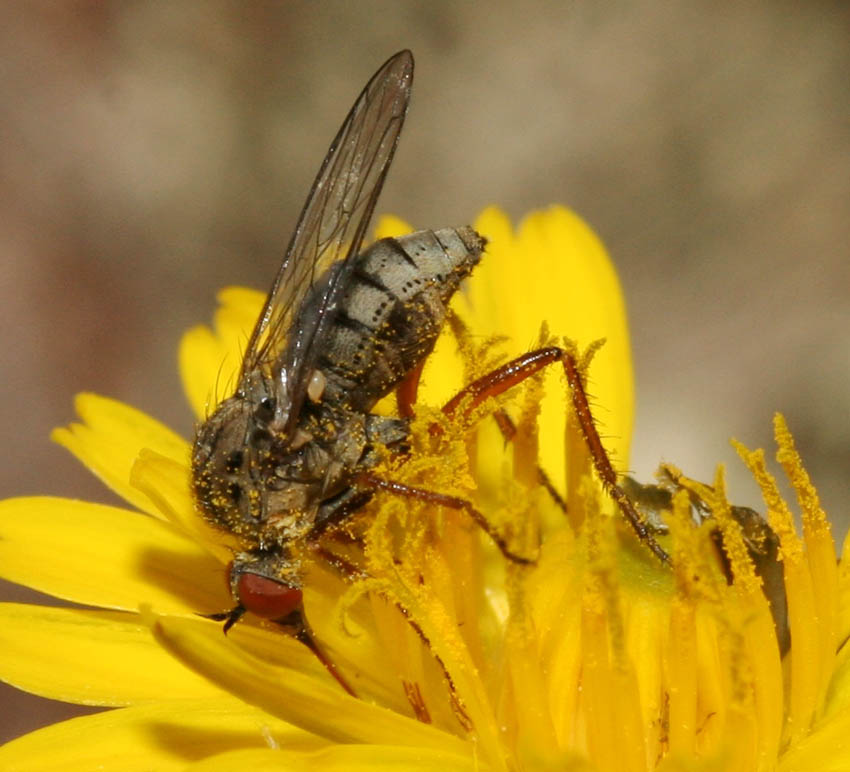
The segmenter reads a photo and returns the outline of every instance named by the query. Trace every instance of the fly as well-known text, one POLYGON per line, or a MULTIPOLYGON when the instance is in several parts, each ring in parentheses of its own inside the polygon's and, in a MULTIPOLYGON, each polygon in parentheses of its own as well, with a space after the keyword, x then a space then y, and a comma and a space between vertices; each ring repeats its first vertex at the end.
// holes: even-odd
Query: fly
POLYGON ((370 412, 374 405, 418 369, 432 349, 442 327, 452 294, 480 260, 485 242, 470 226, 421 231, 400 238, 380 240, 361 252, 362 243, 393 157, 408 108, 413 74, 413 54, 403 50, 389 59, 371 78, 355 102, 324 158, 262 311, 247 344, 234 394, 220 403, 198 430, 191 455, 194 497, 205 520, 235 536, 240 545, 229 568, 229 584, 236 606, 218 617, 228 629, 246 610, 288 626, 318 654, 308 630, 302 607, 303 566, 301 548, 360 507, 381 487, 399 492, 396 484, 362 484, 363 475, 377 464, 383 448, 402 448, 409 435, 408 419, 376 416, 370 412))
MULTIPOLYGON (((709 524, 711 538, 717 551, 718 562, 728 583, 732 584, 734 577, 723 533, 713 520, 711 508, 705 497, 714 493, 711 487, 685 477, 672 467, 662 464, 659 484, 642 485, 629 476, 623 478, 621 486, 645 518, 650 528, 657 533, 666 533, 668 529, 662 517, 673 509, 673 494, 682 489, 687 492, 690 503, 691 517, 695 525, 709 524)), ((761 579, 763 592, 770 608, 781 656, 789 652, 791 641, 783 566, 780 560, 780 539, 761 514, 747 507, 733 505, 728 512, 740 528, 743 542, 756 573, 761 579)))
MULTIPOLYGON (((238 545, 227 574, 235 605, 230 611, 212 616, 229 628, 247 611, 283 625, 312 650, 348 692, 352 691, 314 641, 303 612, 304 548, 316 546, 322 533, 363 506, 377 490, 463 511, 490 537, 506 558, 522 564, 532 560, 513 553, 485 517, 465 499, 380 479, 372 472, 386 451, 400 451, 406 448, 418 375, 443 326, 451 297, 480 260, 486 241, 469 226, 420 231, 397 239, 382 239, 361 252, 364 237, 396 149, 409 104, 413 72, 413 54, 403 50, 389 59, 366 84, 331 144, 310 191, 283 260, 248 343, 233 395, 222 401, 198 430, 192 452, 193 492, 205 520, 236 537, 238 545), (399 417, 381 417, 370 412, 376 403, 395 389, 399 399, 399 417)), ((468 415, 474 408, 552 364, 562 363, 570 390, 573 408, 599 479, 637 535, 662 563, 670 560, 620 484, 597 431, 584 390, 582 366, 572 350, 548 346, 520 356, 467 385, 442 408, 447 417, 468 415)))

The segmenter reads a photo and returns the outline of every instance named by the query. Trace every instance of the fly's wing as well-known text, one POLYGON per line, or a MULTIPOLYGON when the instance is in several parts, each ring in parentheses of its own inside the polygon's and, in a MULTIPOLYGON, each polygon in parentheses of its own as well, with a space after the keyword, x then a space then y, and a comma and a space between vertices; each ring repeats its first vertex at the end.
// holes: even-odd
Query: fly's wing
POLYGON ((373 76, 360 94, 331 145, 311 189, 282 263, 248 344, 240 375, 240 388, 257 368, 271 373, 285 391, 291 406, 288 429, 292 428, 301 405, 323 335, 332 320, 335 300, 361 245, 395 151, 409 102, 413 71, 413 55, 407 49, 394 55, 373 76), (300 318, 296 329, 293 323, 305 298, 309 293, 315 312, 300 318), (339 260, 333 278, 321 285, 316 298, 316 282, 339 260))

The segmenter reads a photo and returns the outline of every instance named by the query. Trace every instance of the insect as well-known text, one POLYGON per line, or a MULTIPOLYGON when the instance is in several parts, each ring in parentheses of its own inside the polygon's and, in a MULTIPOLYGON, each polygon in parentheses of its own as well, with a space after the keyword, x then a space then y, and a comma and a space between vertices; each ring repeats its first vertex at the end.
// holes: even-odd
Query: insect
MULTIPOLYGON (((723 534, 713 518, 710 505, 705 498, 714 493, 711 487, 685 477, 677 470, 667 465, 661 465, 660 484, 642 484, 627 476, 622 479, 621 486, 655 532, 662 533, 668 530, 661 513, 672 511, 674 492, 685 490, 690 501, 691 517, 697 527, 706 522, 710 528, 710 535, 716 549, 718 562, 729 585, 734 579, 732 568, 723 534)), ((779 559, 780 539, 761 514, 750 508, 732 505, 728 513, 740 528, 744 544, 755 571, 762 580, 762 589, 770 608, 781 656, 790 650, 791 641, 783 567, 779 559)))
POLYGON ((380 417, 369 412, 375 404, 415 370, 430 352, 443 325, 448 300, 480 259, 485 241, 470 227, 422 231, 397 239, 382 239, 361 253, 363 239, 396 148, 409 103, 413 71, 413 55, 404 50, 390 58, 367 83, 335 137, 311 189, 280 268, 247 345, 234 394, 222 402, 197 431, 192 456, 193 489, 198 506, 206 520, 236 536, 241 547, 229 567, 229 582, 236 607, 219 617, 228 629, 246 610, 290 626, 309 644, 309 635, 302 611, 302 560, 298 549, 363 505, 378 487, 405 494, 404 486, 361 479, 379 460, 378 448, 401 448, 409 434, 407 418, 380 417))
MULTIPOLYGON (((469 227, 422 231, 397 239, 382 239, 361 252, 362 242, 395 151, 408 108, 413 74, 412 53, 403 50, 389 59, 366 84, 331 145, 311 189, 282 262, 246 348, 234 394, 222 401, 198 429, 192 453, 193 490, 201 514, 211 523, 235 536, 239 544, 227 574, 235 607, 213 617, 225 622, 225 632, 248 610, 287 627, 322 659, 344 688, 348 688, 316 645, 302 611, 303 547, 316 544, 322 533, 364 505, 377 489, 465 511, 512 561, 531 562, 511 552, 483 515, 463 499, 378 479, 372 472, 383 451, 405 448, 418 372, 441 332, 450 298, 481 258, 485 240, 469 227), (376 402, 395 389, 401 394, 399 417, 380 417, 370 412, 376 402)), ((594 426, 574 357, 562 348, 548 347, 523 355, 468 385, 443 408, 446 415, 467 411, 551 363, 563 362, 578 417, 599 475, 639 536, 663 561, 667 558, 620 487, 594 426)))

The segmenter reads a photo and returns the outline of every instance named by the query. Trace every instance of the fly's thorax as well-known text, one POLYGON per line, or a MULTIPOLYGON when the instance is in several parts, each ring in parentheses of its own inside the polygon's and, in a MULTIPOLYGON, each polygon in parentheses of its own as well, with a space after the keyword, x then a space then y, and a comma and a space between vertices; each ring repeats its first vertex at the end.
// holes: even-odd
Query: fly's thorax
POLYGON ((266 544, 283 544, 307 535, 314 524, 319 506, 326 500, 334 497, 349 486, 352 477, 358 470, 368 445, 366 425, 368 416, 325 404, 310 404, 304 407, 290 442, 272 449, 264 491, 267 514, 263 535, 266 544))
POLYGON ((332 406, 310 404, 304 407, 293 430, 285 432, 272 397, 261 395, 259 401, 241 392, 221 403, 213 414, 199 429, 193 451, 192 463, 195 498, 204 517, 214 525, 237 536, 245 548, 252 549, 286 545, 305 537, 312 528, 320 501, 339 492, 347 483, 367 443, 364 415, 335 410, 332 406))
POLYGON ((443 326, 449 301, 461 282, 480 260, 485 242, 472 228, 462 227, 418 232, 399 238, 380 240, 359 255, 335 313, 335 319, 318 360, 318 366, 326 380, 325 399, 366 413, 430 353, 443 326))
POLYGON ((244 523, 249 522, 253 496, 243 471, 248 453, 249 439, 254 423, 251 413, 251 404, 243 396, 237 395, 223 401, 212 414, 198 429, 192 453, 192 480, 196 503, 204 517, 212 524, 239 536, 244 532, 244 523))

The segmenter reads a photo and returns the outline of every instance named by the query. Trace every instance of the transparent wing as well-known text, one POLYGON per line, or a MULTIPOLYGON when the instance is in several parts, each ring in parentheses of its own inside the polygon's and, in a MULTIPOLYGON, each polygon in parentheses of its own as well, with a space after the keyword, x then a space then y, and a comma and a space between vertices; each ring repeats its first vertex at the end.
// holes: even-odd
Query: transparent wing
POLYGON ((252 371, 262 368, 278 377, 289 394, 291 404, 290 423, 295 420, 305 392, 316 350, 331 319, 336 291, 347 275, 345 267, 358 253, 395 151, 408 106, 413 74, 413 56, 406 50, 394 55, 374 74, 357 99, 332 143, 311 189, 282 263, 248 344, 240 376, 240 387, 252 371), (304 299, 309 295, 314 313, 302 315, 296 329, 293 324, 304 299), (329 281, 317 285, 317 281, 338 261, 342 263, 329 281))

